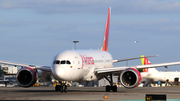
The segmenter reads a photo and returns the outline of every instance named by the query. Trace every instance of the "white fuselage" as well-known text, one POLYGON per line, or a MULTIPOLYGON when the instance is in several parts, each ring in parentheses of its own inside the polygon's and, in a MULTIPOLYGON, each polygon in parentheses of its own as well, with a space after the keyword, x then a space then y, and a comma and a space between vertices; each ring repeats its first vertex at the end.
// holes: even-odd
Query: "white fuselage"
MULTIPOLYGON (((150 79, 154 81, 161 81, 166 82, 166 80, 169 80, 169 82, 174 82, 175 77, 176 78, 180 78, 180 72, 161 72, 156 70, 156 71, 143 72, 141 73, 142 79, 142 81, 147 81, 145 80, 150 79)), ((148 70, 154 69, 156 68, 152 68, 148 70)))
POLYGON ((113 65, 112 61, 112 57, 111 54, 105 51, 97 50, 96 51, 92 50, 83 51, 73 50, 68 50, 70 51, 65 51, 56 55, 53 62, 52 67, 52 73, 55 78, 56 79, 60 81, 79 81, 77 82, 86 81, 94 81, 99 79, 101 78, 97 76, 94 71, 96 67, 97 68, 101 68, 112 67, 113 65))

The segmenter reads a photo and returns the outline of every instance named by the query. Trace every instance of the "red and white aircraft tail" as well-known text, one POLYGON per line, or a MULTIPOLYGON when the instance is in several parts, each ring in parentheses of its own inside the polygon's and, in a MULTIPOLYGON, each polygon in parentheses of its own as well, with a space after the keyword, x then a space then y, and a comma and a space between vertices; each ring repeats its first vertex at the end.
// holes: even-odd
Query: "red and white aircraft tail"
MULTIPOLYGON (((148 61, 147 57, 144 56, 146 55, 142 55, 140 56, 145 58, 141 58, 142 65, 150 65, 151 64, 149 60, 148 61)), ((146 68, 142 70, 144 71, 142 72, 159 72, 154 68, 146 68)))
POLYGON ((109 32, 110 22, 111 8, 112 7, 107 8, 109 9, 108 12, 107 22, 106 23, 105 34, 102 47, 101 48, 102 51, 108 51, 108 47, 109 37, 109 32))

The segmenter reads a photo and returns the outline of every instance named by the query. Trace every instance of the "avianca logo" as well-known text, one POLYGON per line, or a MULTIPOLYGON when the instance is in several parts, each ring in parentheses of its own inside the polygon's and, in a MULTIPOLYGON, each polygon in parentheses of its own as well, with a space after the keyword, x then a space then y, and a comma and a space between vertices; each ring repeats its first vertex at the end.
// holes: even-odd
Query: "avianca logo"
POLYGON ((86 57, 86 55, 80 55, 82 59, 82 69, 84 65, 94 65, 94 61, 93 57, 86 57))

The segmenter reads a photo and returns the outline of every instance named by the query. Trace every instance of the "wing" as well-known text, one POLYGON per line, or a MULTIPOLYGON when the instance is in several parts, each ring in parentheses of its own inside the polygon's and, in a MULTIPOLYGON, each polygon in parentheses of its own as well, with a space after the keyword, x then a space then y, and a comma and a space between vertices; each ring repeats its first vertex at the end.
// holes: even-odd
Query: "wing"
MULTIPOLYGON (((113 63, 125 61, 137 59, 143 58, 145 57, 137 57, 135 58, 123 59, 117 60, 113 60, 113 63)), ((159 55, 156 55, 152 56, 146 56, 147 58, 152 57, 157 57, 159 55)))
POLYGON ((34 65, 24 64, 11 62, 4 61, 0 61, 0 64, 12 65, 15 66, 26 67, 30 67, 34 69, 39 69, 39 70, 51 72, 51 67, 47 66, 42 66, 34 65))
POLYGON ((115 67, 101 68, 96 68, 95 71, 97 74, 103 74, 114 73, 112 74, 118 73, 128 68, 142 69, 149 68, 163 67, 164 66, 165 67, 175 65, 180 65, 180 60, 179 62, 175 62, 165 63, 156 64, 144 65, 140 65, 128 67, 115 67))

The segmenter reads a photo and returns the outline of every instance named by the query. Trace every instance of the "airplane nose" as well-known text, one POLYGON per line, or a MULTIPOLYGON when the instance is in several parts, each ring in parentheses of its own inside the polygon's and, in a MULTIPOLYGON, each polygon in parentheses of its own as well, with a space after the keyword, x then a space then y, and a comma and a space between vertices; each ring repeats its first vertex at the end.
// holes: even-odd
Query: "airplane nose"
POLYGON ((63 78, 65 75, 65 69, 63 67, 59 67, 61 68, 58 68, 57 74, 58 76, 63 78))
POLYGON ((62 79, 63 81, 63 77, 64 78, 66 73, 64 68, 60 66, 59 67, 55 67, 55 71, 54 71, 56 76, 58 79, 62 79))

